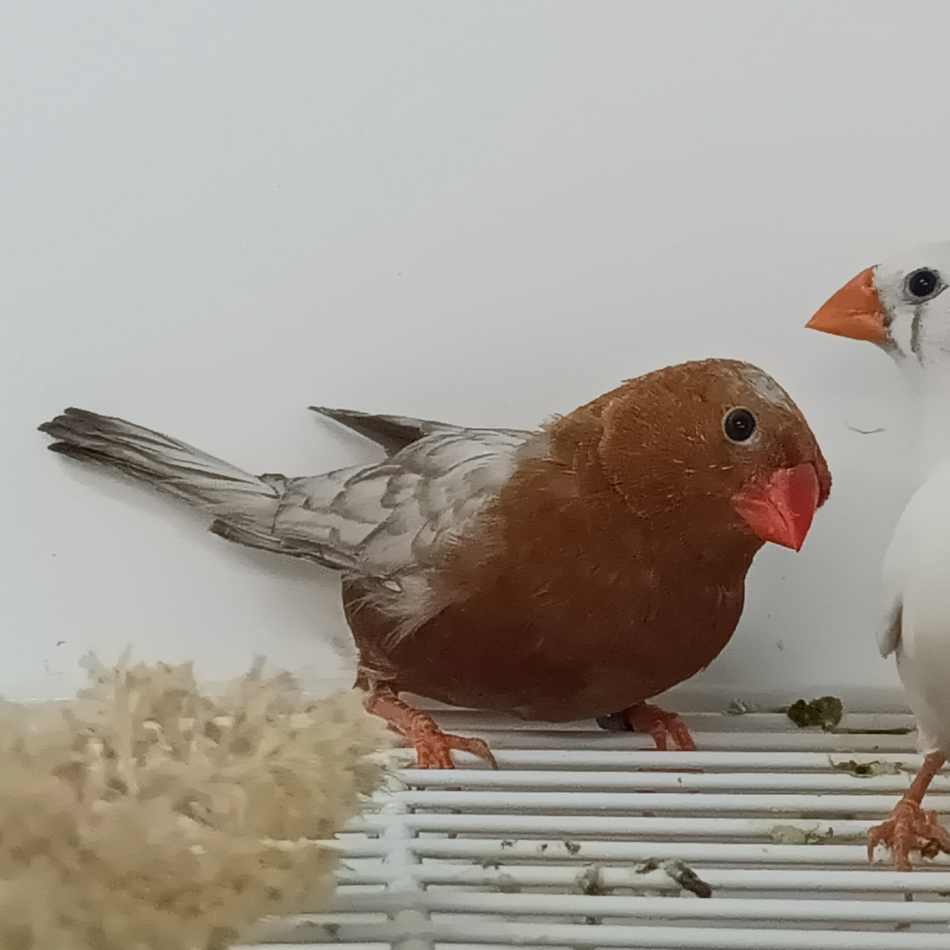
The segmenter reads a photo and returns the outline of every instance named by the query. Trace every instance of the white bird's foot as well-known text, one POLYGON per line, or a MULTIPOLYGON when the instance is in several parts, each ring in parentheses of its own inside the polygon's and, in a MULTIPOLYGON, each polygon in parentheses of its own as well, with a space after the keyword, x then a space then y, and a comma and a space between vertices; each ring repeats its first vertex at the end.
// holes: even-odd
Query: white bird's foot
POLYGON ((936 811, 924 811, 919 804, 902 799, 897 805, 887 821, 870 829, 868 835, 868 846, 869 860, 878 845, 883 843, 890 851, 897 870, 908 871, 912 869, 910 853, 917 850, 925 857, 932 858, 941 852, 950 853, 950 832, 940 824, 936 811))
POLYGON ((945 761, 944 755, 932 753, 925 758, 924 765, 905 795, 898 803, 887 821, 870 829, 868 835, 868 850, 869 860, 873 860, 873 854, 878 845, 883 844, 890 850, 894 865, 901 871, 912 871, 910 856, 913 851, 919 851, 923 857, 931 858, 942 852, 950 854, 950 832, 940 824, 936 811, 922 809, 921 803, 928 786, 945 761))

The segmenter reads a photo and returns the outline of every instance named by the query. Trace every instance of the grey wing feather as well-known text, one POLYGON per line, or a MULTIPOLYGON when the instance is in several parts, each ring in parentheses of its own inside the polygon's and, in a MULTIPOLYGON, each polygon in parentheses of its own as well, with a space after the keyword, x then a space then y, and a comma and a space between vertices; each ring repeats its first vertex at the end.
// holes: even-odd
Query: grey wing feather
POLYGON ((72 408, 40 428, 58 440, 49 448, 67 455, 111 467, 212 513, 212 532, 239 543, 318 562, 352 576, 378 582, 389 594, 393 611, 411 613, 419 605, 402 595, 412 578, 433 563, 446 542, 463 533, 510 477, 526 444, 539 434, 510 429, 466 429, 399 417, 370 417, 398 421, 403 433, 431 426, 431 431, 413 439, 381 463, 346 468, 311 477, 287 478, 281 475, 253 475, 175 439, 118 419, 72 408))
POLYGON ((378 444, 390 455, 394 454, 414 442, 436 432, 452 430, 456 427, 439 422, 395 415, 371 414, 353 410, 311 406, 310 409, 341 424, 378 444))
POLYGON ((519 458, 519 452, 533 434, 508 430, 445 429, 413 442, 381 463, 331 473, 343 481, 328 483, 327 476, 289 480, 274 525, 274 532, 288 548, 307 547, 313 544, 330 547, 353 560, 355 574, 370 578, 394 578, 430 565, 449 538, 460 535, 509 478, 519 458))
POLYGON ((531 431, 510 429, 482 429, 474 430, 440 421, 390 414, 373 414, 354 410, 314 406, 310 409, 336 422, 369 439, 384 448, 388 455, 393 455, 415 442, 434 434, 455 434, 467 432, 498 432, 513 436, 523 436, 525 441, 536 433, 531 431))

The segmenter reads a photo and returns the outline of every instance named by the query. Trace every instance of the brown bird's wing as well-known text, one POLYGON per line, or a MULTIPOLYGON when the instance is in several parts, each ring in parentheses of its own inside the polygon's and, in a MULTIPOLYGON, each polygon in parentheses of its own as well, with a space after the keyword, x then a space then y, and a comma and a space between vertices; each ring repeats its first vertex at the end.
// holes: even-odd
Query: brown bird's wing
POLYGON ((121 420, 78 409, 70 409, 39 428, 58 440, 49 447, 60 454, 104 465, 182 499, 214 515, 211 531, 237 543, 316 561, 363 583, 381 609, 397 617, 413 617, 422 607, 429 591, 425 573, 447 541, 462 534, 512 474, 524 446, 536 435, 531 432, 502 429, 469 429, 394 417, 366 417, 365 427, 378 434, 391 423, 402 426, 403 437, 429 426, 439 427, 410 441, 380 463, 350 467, 310 477, 290 478, 277 474, 255 476, 169 436, 121 420))
POLYGON ((365 413, 360 411, 316 406, 311 406, 310 409, 341 424, 380 445, 388 455, 392 455, 414 442, 434 433, 457 431, 458 427, 435 421, 395 415, 365 413))
POLYGON ((524 447, 535 434, 515 430, 443 428, 420 437, 378 464, 356 467, 313 477, 287 480, 271 530, 287 554, 316 549, 332 551, 336 561, 346 562, 343 572, 368 584, 380 608, 391 615, 409 617, 419 611, 428 591, 425 574, 447 542, 462 535, 511 476, 524 447))

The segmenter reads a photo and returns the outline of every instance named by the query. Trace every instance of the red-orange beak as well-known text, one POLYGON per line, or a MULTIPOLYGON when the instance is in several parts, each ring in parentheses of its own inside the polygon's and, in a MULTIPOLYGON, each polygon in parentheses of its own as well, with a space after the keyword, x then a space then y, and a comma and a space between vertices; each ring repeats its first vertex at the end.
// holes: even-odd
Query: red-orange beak
POLYGON ((869 268, 859 274, 833 295, 815 314, 805 326, 824 332, 879 344, 886 342, 887 338, 883 308, 873 282, 873 269, 869 268))
POLYGON ((816 467, 811 463, 804 463, 790 468, 777 470, 764 486, 744 490, 733 497, 733 506, 762 541, 775 543, 799 551, 809 531, 819 500, 820 490, 816 467))

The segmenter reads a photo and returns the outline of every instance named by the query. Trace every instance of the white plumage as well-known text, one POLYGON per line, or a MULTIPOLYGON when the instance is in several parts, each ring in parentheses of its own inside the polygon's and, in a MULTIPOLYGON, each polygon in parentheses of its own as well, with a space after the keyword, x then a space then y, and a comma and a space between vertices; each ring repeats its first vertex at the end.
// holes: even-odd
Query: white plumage
POLYGON ((921 804, 931 780, 950 754, 950 241, 921 248, 861 272, 826 302, 807 325, 817 330, 876 343, 893 358, 913 393, 922 481, 900 516, 885 556, 882 576, 884 601, 877 639, 883 656, 895 655, 897 667, 918 724, 918 742, 926 763, 888 821, 870 832, 870 848, 882 842, 890 846, 899 869, 910 869, 909 853, 916 848, 927 854, 950 850, 950 835, 921 804))
POLYGON ((895 654, 899 673, 918 723, 918 741, 921 751, 950 754, 950 463, 937 466, 916 492, 904 510, 895 529, 884 561, 883 582, 885 610, 877 641, 883 655, 895 654))

